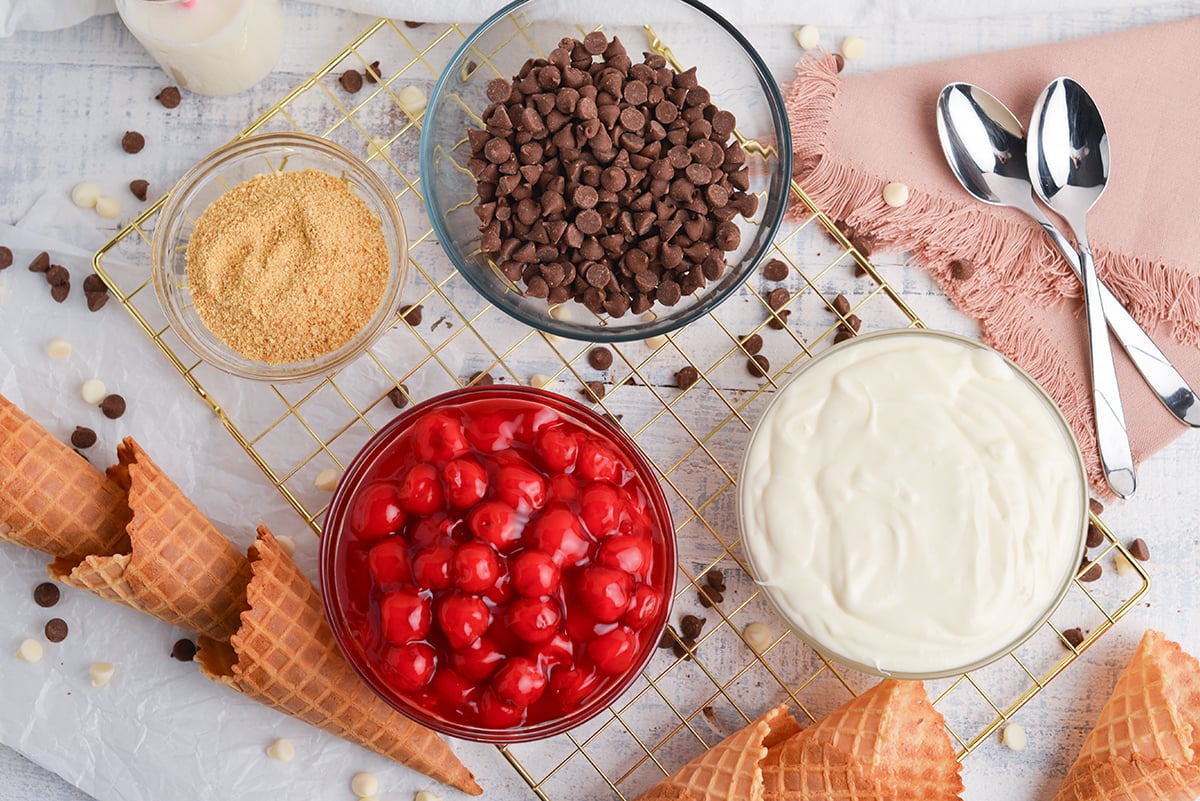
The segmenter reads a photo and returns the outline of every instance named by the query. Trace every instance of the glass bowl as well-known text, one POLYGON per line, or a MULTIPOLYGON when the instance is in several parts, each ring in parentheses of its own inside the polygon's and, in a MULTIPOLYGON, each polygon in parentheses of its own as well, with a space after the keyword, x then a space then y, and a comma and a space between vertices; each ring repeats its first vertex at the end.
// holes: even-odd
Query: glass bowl
POLYGON ((224 371, 244 378, 272 381, 295 380, 323 374, 347 364, 383 333, 393 321, 401 301, 400 292, 406 276, 408 245, 404 223, 393 196, 371 168, 341 147, 323 139, 300 133, 269 133, 236 140, 212 152, 184 174, 169 195, 157 221, 152 247, 154 289, 171 328, 198 357, 224 371), (271 363, 248 358, 227 345, 208 328, 193 306, 188 282, 187 249, 196 221, 209 205, 230 189, 263 173, 317 169, 341 177, 381 222, 389 260, 389 278, 375 313, 361 330, 340 347, 316 358, 289 363, 271 363))
POLYGON ((1066 594, 1083 558, 1088 517, 1088 490, 1083 458, 1065 417, 1044 390, 1021 367, 977 341, 938 331, 903 329, 853 337, 810 360, 779 388, 752 432, 739 473, 738 514, 742 545, 752 572, 777 614, 810 646, 840 663, 870 674, 901 679, 936 679, 977 670, 1016 649, 1045 623, 1066 594), (937 539, 933 509, 950 510, 955 538, 937 539), (925 363, 944 357, 955 365, 952 373, 924 372, 925 363), (1035 530, 1047 548, 1036 554, 1018 534, 1035 530), (889 353, 920 352, 920 361, 899 365, 889 353), (841 371, 861 358, 871 358, 870 373, 841 371), (787 499, 770 491, 770 485, 788 487, 787 499), (894 600, 909 589, 910 607, 894 600), (814 592, 796 594, 795 587, 819 588, 814 592))
POLYGON ((627 689, 652 656, 668 622, 676 575, 676 547, 669 509, 652 469, 633 442, 613 424, 579 404, 538 388, 489 386, 454 390, 407 409, 382 429, 357 454, 335 490, 324 525, 319 558, 319 574, 326 615, 340 651, 368 686, 401 713, 443 734, 483 742, 521 742, 557 735, 594 717, 627 689), (547 688, 523 716, 500 725, 482 711, 500 684, 499 674, 520 657, 539 665, 547 688), (602 568, 594 577, 609 577, 617 563, 635 577, 627 606, 619 606, 611 624, 584 599, 585 577, 594 565, 602 568), (486 631, 454 644, 443 621, 444 601, 465 599, 487 605, 486 631), (519 630, 518 603, 530 608, 532 603, 550 603, 561 617, 540 629, 555 632, 538 640, 519 630), (529 469, 546 474, 542 506, 514 502, 509 477, 529 469), (416 507, 404 488, 423 469, 440 478, 444 494, 439 504, 416 507), (484 539, 475 511, 504 504, 515 523, 505 539, 484 539), (521 558, 552 554, 561 568, 561 581, 531 587, 521 558), (597 476, 584 442, 600 443, 623 464, 614 483, 597 476), (604 653, 592 650, 597 640, 614 630, 624 641, 621 660, 598 672, 604 653), (550 430, 579 444, 572 460, 550 463, 550 430), (464 457, 483 465, 487 482, 446 480, 464 457), (401 636, 381 609, 403 598, 401 636), (633 541, 641 555, 638 562, 610 559, 633 541), (436 667, 413 680, 414 652, 436 667), (553 535, 564 516, 582 539, 553 535), (559 660, 565 646, 580 675, 572 676, 559 660), (408 510, 388 519, 377 514, 390 502, 408 510), (485 641, 493 658, 480 673, 478 658, 485 641), (641 606, 638 585, 659 603, 641 606), (478 488, 466 502, 453 487, 478 488), (486 572, 474 567, 484 561, 492 563, 486 572), (414 623, 423 613, 425 629, 414 623))
POLYGON ((741 33, 713 11, 695 0, 665 0, 657 4, 638 0, 568 3, 557 0, 520 0, 497 12, 468 37, 439 77, 426 111, 420 149, 421 174, 427 209, 440 243, 460 273, 492 303, 519 321, 545 332, 586 341, 632 341, 675 330, 713 310, 742 284, 771 245, 787 205, 792 162, 790 133, 781 93, 764 62, 741 33), (669 307, 657 302, 643 316, 627 312, 620 318, 594 312, 572 299, 552 311, 546 299, 528 297, 480 250, 480 220, 474 210, 477 200, 475 178, 466 165, 472 154, 466 129, 480 127, 480 117, 489 104, 486 85, 497 77, 512 79, 527 59, 545 56, 564 37, 580 38, 597 27, 609 36, 618 35, 636 64, 639 53, 650 50, 644 25, 649 25, 685 69, 696 64, 698 82, 710 91, 713 103, 737 116, 737 136, 761 144, 747 152, 750 191, 759 197, 758 209, 749 221, 735 216, 741 231, 740 247, 726 254, 728 266, 720 278, 669 307))

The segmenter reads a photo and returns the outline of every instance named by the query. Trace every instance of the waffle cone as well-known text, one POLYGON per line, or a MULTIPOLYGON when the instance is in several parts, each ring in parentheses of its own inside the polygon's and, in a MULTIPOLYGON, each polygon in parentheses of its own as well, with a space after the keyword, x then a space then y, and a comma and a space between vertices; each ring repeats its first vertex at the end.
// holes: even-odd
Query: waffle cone
POLYGON ((849 801, 897 801, 902 798, 940 801, 959 798, 963 788, 959 764, 945 729, 945 719, 932 706, 921 683, 885 680, 769 751, 763 766, 764 798, 770 801, 777 799, 835 799, 849 801))
POLYGON ((228 638, 237 630, 250 575, 249 562, 184 495, 132 438, 126 438, 117 449, 118 464, 108 470, 108 479, 125 491, 132 518, 127 525, 128 545, 125 551, 89 555, 80 560, 60 557, 47 569, 55 579, 142 611, 177 626, 216 638, 228 638))
POLYGON ((1055 801, 1081 801, 1118 800, 1193 801, 1200 796, 1200 686, 1200 662, 1156 631, 1148 630, 1101 711, 1099 719, 1083 745, 1081 752, 1055 797, 1055 801))
POLYGON ((130 516, 123 489, 0 394, 0 538, 59 557, 78 560, 91 554, 119 551, 130 516))
POLYGON ((201 636, 197 659, 204 675, 257 701, 383 755, 446 784, 478 796, 482 791, 470 773, 438 735, 392 709, 364 684, 340 654, 326 621, 319 593, 264 526, 259 528, 259 539, 249 548, 252 576, 246 590, 247 609, 241 614, 240 627, 227 642, 201 636))
POLYGON ((763 778, 761 764, 768 752, 768 744, 797 730, 798 726, 786 711, 786 704, 773 709, 690 762, 639 797, 637 801, 760 801, 763 797, 763 778))

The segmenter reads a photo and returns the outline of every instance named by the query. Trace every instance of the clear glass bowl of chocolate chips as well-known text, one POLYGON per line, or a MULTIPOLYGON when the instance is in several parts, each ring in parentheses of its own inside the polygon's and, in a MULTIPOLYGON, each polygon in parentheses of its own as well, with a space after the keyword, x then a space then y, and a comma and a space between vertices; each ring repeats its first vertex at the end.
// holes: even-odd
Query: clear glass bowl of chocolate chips
POLYGON ((711 10, 691 0, 650 3, 639 0, 569 3, 553 0, 526 0, 506 6, 469 36, 442 74, 426 111, 420 154, 425 201, 438 239, 461 274, 492 303, 520 321, 548 333, 590 341, 629 341, 669 332, 709 312, 739 287, 771 244, 787 205, 791 163, 790 136, 781 93, 762 60, 742 34, 711 10))

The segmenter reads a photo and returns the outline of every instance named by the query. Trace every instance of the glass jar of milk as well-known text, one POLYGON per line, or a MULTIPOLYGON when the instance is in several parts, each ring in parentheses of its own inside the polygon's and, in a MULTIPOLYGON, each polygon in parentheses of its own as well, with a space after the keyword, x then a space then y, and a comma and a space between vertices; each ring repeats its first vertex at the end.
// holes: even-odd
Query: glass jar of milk
POLYGON ((124 23, 179 87, 201 94, 215 96, 234 94, 255 85, 270 72, 282 51, 284 16, 278 0, 116 0, 117 8, 124 23))

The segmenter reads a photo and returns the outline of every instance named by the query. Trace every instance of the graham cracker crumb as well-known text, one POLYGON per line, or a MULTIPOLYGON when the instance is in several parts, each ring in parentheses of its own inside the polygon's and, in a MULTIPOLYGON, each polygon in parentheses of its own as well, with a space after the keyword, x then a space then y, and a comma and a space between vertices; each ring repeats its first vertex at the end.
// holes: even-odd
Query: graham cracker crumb
POLYGON ((188 281, 196 311, 212 332, 234 350, 249 358, 275 364, 307 360, 336 350, 362 330, 377 310, 389 279, 389 259, 381 222, 343 180, 324 171, 311 169, 260 175, 233 188, 208 206, 195 225, 187 252, 188 281))

